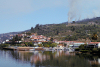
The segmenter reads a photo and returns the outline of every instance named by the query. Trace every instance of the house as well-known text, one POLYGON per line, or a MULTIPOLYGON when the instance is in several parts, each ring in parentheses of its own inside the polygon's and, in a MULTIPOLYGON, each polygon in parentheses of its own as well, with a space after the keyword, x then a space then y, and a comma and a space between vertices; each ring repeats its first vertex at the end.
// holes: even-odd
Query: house
POLYGON ((42 42, 40 41, 35 41, 32 43, 36 46, 38 46, 38 44, 42 44, 42 42))
POLYGON ((80 46, 80 45, 84 45, 86 43, 82 42, 76 42, 78 41, 74 42, 74 43, 73 47, 76 48, 80 46))
POLYGON ((58 42, 55 38, 53 41, 53 42, 59 44, 59 40, 58 42))
POLYGON ((100 42, 92 42, 88 43, 87 47, 90 48, 100 48, 100 42))
POLYGON ((64 44, 59 44, 58 46, 57 44, 57 49, 64 49, 64 44))
POLYGON ((83 44, 86 44, 83 42, 71 41, 59 41, 59 43, 67 44, 66 47, 70 46, 76 48, 83 44))

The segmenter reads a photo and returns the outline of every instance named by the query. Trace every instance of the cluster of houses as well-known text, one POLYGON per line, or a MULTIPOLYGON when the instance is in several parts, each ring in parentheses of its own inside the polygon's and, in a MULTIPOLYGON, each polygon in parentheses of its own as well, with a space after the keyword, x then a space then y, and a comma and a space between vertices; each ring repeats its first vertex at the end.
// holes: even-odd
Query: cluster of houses
MULTIPOLYGON (((78 48, 80 45, 88 44, 87 45, 86 47, 89 48, 100 48, 100 42, 89 42, 87 43, 75 41, 58 41, 59 44, 62 45, 60 44, 66 44, 66 47, 78 48)), ((63 47, 61 46, 60 46, 58 47, 63 47)), ((64 46, 65 45, 63 45, 63 46, 64 46)))
MULTIPOLYGON (((19 41, 15 41, 16 43, 27 42, 31 42, 36 46, 38 46, 38 44, 43 44, 41 43, 46 42, 50 41, 50 39, 52 38, 41 35, 38 35, 35 33, 30 34, 32 35, 27 35, 26 33, 24 34, 18 34, 18 37, 21 37, 21 40, 19 41)), ((53 42, 58 44, 57 48, 58 46, 60 48, 69 47, 78 48, 80 45, 87 44, 87 47, 92 47, 96 48, 94 47, 100 48, 100 42, 89 42, 87 43, 75 41, 58 41, 55 39, 54 38, 53 42), (65 44, 66 44, 66 45, 65 46, 65 44)), ((6 43, 10 44, 11 42, 11 41, 7 39, 5 42, 6 43)), ((22 45, 23 45, 23 44, 22 43, 22 45)), ((24 43, 24 45, 25 45, 25 44, 24 43)))
MULTIPOLYGON (((46 42, 50 41, 50 37, 47 37, 42 35, 38 35, 35 33, 30 34, 32 35, 27 35, 26 33, 24 34, 17 34, 20 39, 21 37, 21 40, 19 41, 15 41, 16 45, 18 43, 27 42, 31 42, 35 45, 37 46, 38 44, 42 44, 42 42, 46 42)), ((12 44, 11 43, 12 41, 8 39, 7 40, 2 43, 12 44)))

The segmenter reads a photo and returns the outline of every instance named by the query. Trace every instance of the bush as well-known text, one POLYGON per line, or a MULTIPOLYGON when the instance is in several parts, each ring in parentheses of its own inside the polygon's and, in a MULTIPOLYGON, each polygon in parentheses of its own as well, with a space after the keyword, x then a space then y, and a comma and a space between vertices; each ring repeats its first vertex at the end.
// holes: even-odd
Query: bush
POLYGON ((98 49, 97 48, 93 48, 93 51, 98 51, 98 49))
POLYGON ((80 52, 85 53, 89 52, 89 50, 80 50, 80 52))
POLYGON ((39 47, 43 47, 43 45, 42 44, 38 44, 39 47))
POLYGON ((8 44, 2 44, 1 43, 0 48, 7 47, 10 45, 8 44))
POLYGON ((79 48, 80 49, 84 49, 84 45, 80 45, 79 48))
POLYGON ((25 42, 25 46, 34 46, 32 42, 25 42))
POLYGON ((48 42, 43 42, 43 46, 46 47, 56 47, 58 45, 56 43, 48 42))
POLYGON ((77 48, 76 47, 75 51, 79 51, 81 49, 77 48))

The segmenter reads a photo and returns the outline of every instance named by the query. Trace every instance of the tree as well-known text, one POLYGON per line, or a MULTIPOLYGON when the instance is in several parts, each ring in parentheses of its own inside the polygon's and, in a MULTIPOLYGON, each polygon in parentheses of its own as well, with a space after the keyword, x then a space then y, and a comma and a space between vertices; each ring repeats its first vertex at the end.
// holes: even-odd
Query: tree
POLYGON ((30 35, 32 34, 28 32, 28 33, 25 34, 30 35))
POLYGON ((75 31, 75 27, 73 26, 71 26, 71 30, 74 31, 75 31))
POLYGON ((39 47, 43 47, 43 45, 42 44, 38 44, 39 47))
POLYGON ((34 46, 32 42, 28 42, 28 46, 34 46))
POLYGON ((52 38, 49 40, 53 42, 53 38, 52 38))
POLYGON ((35 28, 35 29, 39 29, 39 24, 37 24, 35 28))
POLYGON ((12 41, 11 39, 12 43, 10 44, 14 45, 15 43, 15 37, 13 37, 12 41))
POLYGON ((32 26, 31 28, 31 32, 34 32, 34 28, 32 26))
POLYGON ((56 47, 58 45, 56 43, 52 43, 50 47, 56 47))
POLYGON ((59 32, 58 29, 56 33, 58 36, 59 32))
POLYGON ((92 40, 97 40, 97 38, 98 38, 96 33, 94 33, 92 37, 92 40))
POLYGON ((75 22, 76 21, 71 22, 74 24, 75 22))
POLYGON ((80 45, 79 48, 80 49, 84 49, 84 45, 80 45))
POLYGON ((15 41, 19 41, 19 38, 17 34, 15 37, 15 41))
POLYGON ((65 48, 67 45, 65 42, 64 44, 65 48))

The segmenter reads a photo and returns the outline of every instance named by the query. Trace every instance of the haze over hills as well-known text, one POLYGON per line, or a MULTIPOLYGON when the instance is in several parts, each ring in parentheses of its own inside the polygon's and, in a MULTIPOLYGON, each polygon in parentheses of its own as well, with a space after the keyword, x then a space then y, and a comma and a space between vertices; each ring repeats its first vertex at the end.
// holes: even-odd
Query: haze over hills
POLYGON ((16 34, 24 32, 28 32, 32 33, 33 32, 38 34, 39 35, 51 36, 58 39, 59 40, 76 40, 80 38, 81 40, 83 38, 84 39, 88 37, 88 38, 91 37, 86 35, 92 35, 93 33, 97 33, 99 37, 100 35, 100 30, 99 32, 100 28, 100 25, 99 27, 100 23, 100 17, 95 17, 97 18, 87 19, 86 19, 78 21, 74 21, 70 23, 66 22, 65 22, 58 24, 49 24, 41 25, 37 24, 35 28, 32 27, 31 29, 23 31, 17 32, 12 32, 8 33, 0 34, 0 43, 6 40, 7 39, 9 39, 16 35, 16 34), (89 22, 90 22, 94 23, 92 25, 88 24, 89 22), (87 23, 88 25, 87 27, 87 23))

